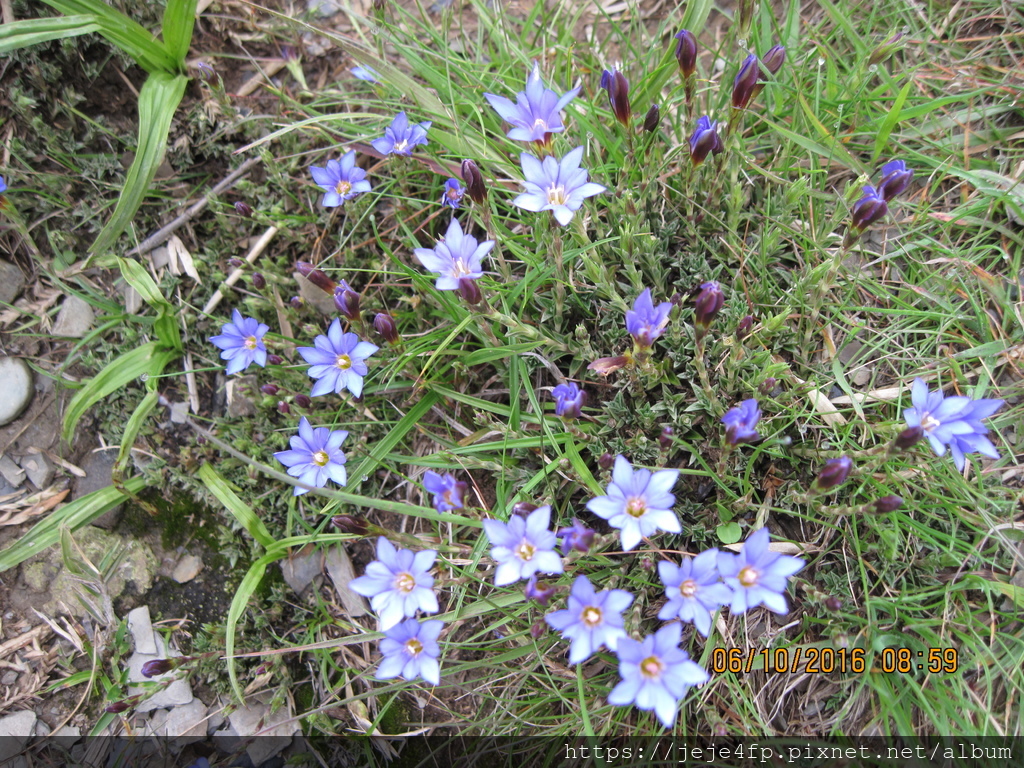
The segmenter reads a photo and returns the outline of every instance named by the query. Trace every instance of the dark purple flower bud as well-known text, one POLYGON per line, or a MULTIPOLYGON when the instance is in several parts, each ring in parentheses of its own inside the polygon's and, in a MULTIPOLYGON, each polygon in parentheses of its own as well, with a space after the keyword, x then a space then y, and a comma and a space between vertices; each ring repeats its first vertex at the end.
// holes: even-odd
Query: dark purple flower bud
POLYGON ((556 535, 562 539, 561 548, 563 555, 568 555, 573 550, 585 553, 589 551, 596 535, 594 531, 586 527, 578 518, 574 518, 572 526, 560 529, 556 535))
POLYGON ((674 441, 674 430, 670 425, 663 428, 658 440, 661 451, 668 451, 671 447, 674 441))
POLYGON ((694 319, 694 323, 705 330, 707 330, 714 318, 724 305, 724 295, 718 282, 710 281, 700 285, 696 292, 694 319))
POLYGON ((127 711, 131 705, 126 701, 119 701, 107 706, 104 711, 108 713, 121 713, 127 711))
POLYGON ((273 365, 280 365, 284 362, 282 358, 275 354, 268 354, 267 359, 268 364, 273 365))
POLYGON ((244 262, 240 259, 236 258, 230 258, 227 263, 230 268, 236 269, 242 266, 244 262))
POLYGON ((555 586, 549 586, 544 582, 539 582, 536 573, 528 582, 524 590, 525 597, 529 600, 535 600, 541 607, 546 607, 556 592, 555 586))
POLYGON ((344 533, 363 536, 368 534, 369 530, 368 524, 364 518, 357 518, 347 515, 338 515, 331 518, 331 523, 340 533, 344 533))
POLYGON ((575 419, 580 417, 582 408, 586 401, 587 396, 585 391, 580 388, 573 382, 566 382, 553 387, 552 394, 556 402, 555 414, 566 419, 575 419))
POLYGON ((845 455, 841 457, 827 461, 815 480, 813 484, 813 490, 819 492, 831 490, 845 483, 853 467, 853 461, 845 455))
POLYGON ((533 639, 536 640, 543 636, 546 630, 547 626, 544 621, 538 621, 531 626, 530 630, 530 634, 533 639))
POLYGON ((629 82, 620 71, 616 70, 604 70, 600 82, 600 87, 607 91, 612 110, 619 122, 628 127, 631 119, 631 106, 629 100, 629 82))
POLYGON ((661 118, 660 108, 658 104, 653 104, 648 111, 645 116, 642 128, 644 132, 652 133, 658 130, 661 118))
POLYGON ((289 303, 294 309, 299 309, 303 307, 305 303, 304 299, 299 296, 294 296, 290 298, 289 303))
POLYGON ((712 122, 707 116, 703 116, 698 119, 696 128, 689 139, 690 154, 693 165, 698 166, 704 162, 709 153, 713 155, 721 153, 724 149, 724 145, 717 131, 717 122, 712 122))
POLYGON ((877 499, 873 504, 874 511, 879 514, 884 514, 897 510, 903 503, 903 499, 895 495, 890 495, 877 499))
POLYGON ((863 195, 853 206, 851 210, 851 227, 860 232, 886 215, 888 211, 886 202, 871 185, 863 187, 863 195))
POLYGON ((458 279, 458 290, 463 299, 471 306, 477 306, 482 300, 482 295, 479 287, 475 279, 466 277, 458 279))
POLYGON ((894 447, 901 450, 905 450, 912 447, 924 437, 924 429, 920 426, 915 426, 902 430, 896 437, 893 442, 894 447))
POLYGON ((234 208, 238 214, 244 217, 251 217, 253 213, 253 209, 246 203, 242 201, 236 201, 234 204, 234 208))
POLYGON ((768 396, 775 390, 778 385, 778 380, 773 377, 767 377, 759 386, 758 388, 762 395, 768 396))
POLYGON ((400 343, 401 338, 394 320, 390 314, 381 312, 376 315, 373 322, 374 329, 390 344, 394 345, 400 343))
POLYGON ((299 407, 306 409, 310 407, 312 402, 308 396, 304 394, 297 394, 294 398, 294 403, 299 407))
POLYGON ((512 508, 512 513, 518 515, 527 516, 538 508, 538 506, 529 502, 521 501, 515 503, 512 508))
POLYGON ((141 668, 141 674, 147 678, 151 678, 155 676, 164 674, 174 669, 176 665, 169 659, 156 659, 144 663, 141 668))
POLYGON ((903 193, 908 187, 913 176, 913 171, 907 169, 904 160, 892 160, 881 168, 881 179, 877 187, 878 194, 888 203, 895 197, 903 193))
POLYGON ((785 61, 785 48, 781 45, 774 45, 761 59, 764 68, 773 76, 779 72, 785 61))
POLYGON ((295 266, 297 271, 314 285, 329 294, 333 295, 336 285, 324 272, 314 267, 310 263, 298 261, 295 266))
POLYGON ((698 49, 696 38, 689 30, 682 29, 674 36, 677 41, 675 52, 675 56, 677 60, 681 74, 684 80, 695 74, 698 49))
POLYGON ((276 405, 278 412, 286 415, 290 413, 290 407, 288 403, 282 400, 283 401, 278 401, 277 406, 276 405))
POLYGON ((360 317, 360 295, 353 290, 344 279, 334 288, 334 303, 339 313, 351 321, 357 321, 360 317))
POLYGON ((611 453, 606 452, 599 457, 598 462, 599 467, 603 470, 610 470, 614 464, 615 458, 611 453))
POLYGON ((752 98, 760 75, 760 66, 756 55, 750 54, 744 61, 734 80, 732 95, 732 108, 737 109, 745 109, 748 105, 752 98))
POLYGON ((279 391, 279 387, 271 383, 261 386, 260 390, 263 394, 271 396, 276 395, 279 391))
POLYGON ((879 45, 870 55, 868 59, 868 67, 875 66, 891 57, 894 52, 902 46, 902 39, 906 34, 902 32, 898 32, 879 45))
POLYGON ((252 274, 251 279, 252 284, 254 289, 259 290, 263 290, 266 286, 266 281, 264 277, 261 273, 257 272, 252 274))
POLYGON ((840 599, 834 596, 828 596, 825 601, 825 605, 826 609, 832 612, 838 612, 842 607, 842 603, 840 599))
POLYGON ((475 203, 481 205, 486 201, 487 191, 482 175, 478 166, 473 160, 467 159, 462 162, 461 169, 462 178, 466 185, 466 192, 475 203))
POLYGON ((654 560, 648 556, 644 556, 640 562, 642 569, 647 570, 652 570, 654 566, 654 560))
POLYGON ((753 325, 754 319, 752 315, 747 315, 737 324, 736 335, 737 340, 741 341, 748 336, 753 325))

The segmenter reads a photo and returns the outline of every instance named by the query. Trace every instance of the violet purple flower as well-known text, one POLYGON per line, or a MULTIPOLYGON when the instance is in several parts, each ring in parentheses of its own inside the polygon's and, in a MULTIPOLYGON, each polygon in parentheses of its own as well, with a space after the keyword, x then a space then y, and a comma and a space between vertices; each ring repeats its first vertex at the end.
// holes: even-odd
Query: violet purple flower
POLYGON ((464 482, 458 481, 450 474, 440 475, 428 469, 423 476, 423 484, 425 489, 434 496, 434 507, 439 512, 446 512, 464 508, 463 497, 469 486, 464 482))
POLYGON ((420 678, 433 685, 440 684, 440 673, 438 659, 441 650, 437 641, 443 628, 443 622, 439 620, 428 620, 421 623, 411 618, 385 632, 385 637, 381 640, 380 649, 384 657, 377 669, 376 675, 377 679, 386 680, 398 677, 409 681, 420 678))
MULTIPOLYGON (((343 430, 331 430, 325 427, 312 428, 306 417, 302 417, 299 422, 298 433, 290 438, 290 449, 274 453, 277 460, 288 468, 287 473, 306 485, 320 488, 325 486, 329 479, 342 486, 346 485, 347 479, 345 464, 347 459, 340 446, 350 433, 343 430)), ((293 491, 296 496, 307 493, 309 489, 296 486, 293 491)))
POLYGON ((553 612, 544 617, 547 624, 562 633, 562 637, 571 641, 569 659, 570 664, 579 664, 586 660, 602 646, 614 651, 620 640, 627 637, 624 627, 624 621, 621 614, 633 601, 633 596, 625 590, 613 589, 596 592, 590 580, 583 574, 575 579, 569 595, 566 609, 553 612))
POLYGON ((551 507, 546 505, 536 509, 526 517, 513 515, 507 524, 496 520, 483 520, 483 528, 492 546, 491 556, 498 563, 495 573, 495 586, 504 586, 529 577, 538 572, 556 574, 564 572, 561 560, 554 550, 556 535, 549 530, 551 507))
POLYGON ((553 387, 552 394, 556 402, 555 415, 568 419, 580 418, 582 408, 586 400, 586 392, 573 382, 566 382, 553 387))
POLYGON ((261 367, 265 367, 267 363, 267 352, 263 339, 270 327, 252 318, 244 318, 237 308, 232 311, 232 321, 222 326, 221 334, 208 339, 213 345, 222 350, 221 358, 228 361, 225 374, 231 375, 245 369, 254 362, 261 367))
POLYGON ((390 125, 386 127, 384 136, 371 142, 372 146, 381 154, 390 155, 411 156, 413 147, 428 144, 426 133, 432 123, 428 121, 417 124, 411 124, 405 112, 403 111, 397 114, 390 125))
POLYGON ((732 602, 732 590, 720 581, 717 563, 719 550, 713 549, 702 552, 692 559, 684 559, 680 567, 668 561, 659 562, 658 569, 668 601, 659 611, 658 618, 664 620, 676 618, 694 625, 704 637, 708 637, 711 629, 712 612, 732 602))
POLYGON ((515 105, 507 98, 487 93, 483 95, 499 115, 513 127, 507 134, 508 138, 517 141, 530 141, 547 142, 549 134, 562 132, 564 128, 560 113, 579 93, 579 86, 559 97, 557 93, 545 87, 541 80, 539 64, 535 62, 532 70, 527 79, 525 90, 516 94, 515 105))
POLYGON ((639 642, 626 636, 618 642, 619 674, 622 679, 608 695, 608 703, 618 706, 635 705, 638 709, 654 712, 665 728, 672 728, 676 719, 678 704, 691 687, 706 683, 710 678, 707 672, 689 657, 687 652, 678 647, 681 636, 681 623, 671 623, 639 642))
POLYGON ((718 126, 717 121, 711 121, 708 116, 703 116, 698 119, 696 128, 689 139, 690 157, 694 166, 699 166, 705 161, 709 154, 714 155, 724 152, 724 144, 717 130, 718 126))
POLYGON ((627 330, 633 338, 637 347, 645 349, 651 347, 653 343, 663 332, 669 321, 669 317, 673 306, 670 302, 663 302, 654 307, 650 288, 643 291, 634 302, 633 308, 626 311, 625 320, 627 330))
POLYGON ((863 196, 851 207, 851 225, 854 230, 861 232, 885 216, 888 210, 886 201, 873 186, 867 185, 862 188, 863 196))
POLYGON ((634 470, 630 463, 620 454, 615 460, 612 479, 607 488, 608 495, 597 497, 587 503, 586 508, 607 521, 612 527, 620 529, 622 549, 627 552, 638 545, 643 537, 649 536, 659 529, 675 533, 681 532, 681 524, 672 509, 675 503, 675 497, 670 491, 679 475, 679 470, 660 470, 653 473, 645 469, 634 470))
POLYGON ((315 182, 325 193, 321 200, 321 205, 325 207, 336 207, 349 200, 371 189, 370 183, 366 179, 366 171, 356 166, 355 161, 356 154, 354 150, 350 150, 339 160, 330 159, 324 168, 314 166, 310 166, 310 172, 315 182))
POLYGON ((343 333, 339 319, 335 317, 326 335, 317 336, 314 340, 314 347, 301 347, 296 350, 310 366, 308 373, 310 377, 317 380, 309 394, 314 397, 333 392, 339 394, 347 388, 354 396, 359 397, 363 389, 363 377, 367 375, 368 369, 365 360, 378 351, 379 347, 369 342, 361 341, 355 333, 343 333))
POLYGON ((893 160, 883 165, 881 172, 881 178, 877 187, 878 194, 888 203, 895 197, 903 193, 909 185, 913 176, 913 171, 906 168, 905 162, 901 160, 893 160))
POLYGON ((376 611, 380 619, 382 630, 386 630, 398 624, 403 618, 415 616, 418 609, 426 613, 436 613, 439 609, 438 601, 433 591, 434 577, 429 573, 438 553, 433 550, 424 550, 416 553, 406 549, 398 549, 384 537, 379 537, 377 544, 377 559, 368 564, 364 575, 349 582, 350 588, 359 594, 370 598, 372 608, 376 611))
POLYGON ((965 464, 965 454, 976 452, 995 459, 999 458, 999 452, 986 436, 988 430, 980 421, 994 414, 1005 402, 1000 399, 984 399, 974 400, 964 396, 945 397, 940 389, 931 394, 924 380, 916 378, 911 389, 912 407, 904 410, 904 417, 909 428, 921 427, 936 455, 943 456, 948 445, 958 471, 963 471, 965 464))
POLYGON ((619 69, 603 70, 599 86, 607 91, 612 110, 617 120, 628 129, 632 114, 629 98, 629 82, 619 69))
POLYGON ((6 183, 4 179, 4 177, 0 176, 0 194, 3 194, 7 189, 8 188, 6 183))
POLYGON ((523 183, 527 190, 514 199, 513 205, 534 212, 550 210, 560 225, 565 226, 582 206, 585 198, 605 192, 606 187, 588 181, 588 172, 580 167, 584 149, 581 145, 568 153, 559 161, 549 155, 542 161, 528 153, 522 153, 520 157, 525 179, 523 183))
POLYGON ((427 270, 439 274, 435 287, 439 290, 460 290, 460 280, 474 280, 483 276, 482 258, 488 254, 495 245, 494 241, 478 242, 476 238, 464 233, 457 219, 453 218, 449 225, 445 235, 432 249, 420 248, 414 249, 413 254, 427 270))
POLYGON ((379 73, 371 67, 364 65, 358 65, 349 69, 350 72, 355 78, 376 84, 381 82, 379 73))
POLYGON ((695 36, 688 30, 682 29, 674 36, 677 41, 675 51, 675 55, 682 76, 684 80, 690 78, 696 72, 696 63, 698 51, 698 45, 695 36))
POLYGON ((734 80, 732 95, 732 109, 746 109, 753 97, 760 74, 760 68, 758 57, 754 54, 750 54, 744 61, 734 80))
POLYGON ((761 416, 761 412, 756 399, 751 398, 744 401, 731 409, 722 417, 721 422, 726 425, 726 443, 731 446, 757 441, 761 437, 755 428, 761 416))
POLYGON ((563 555, 567 555, 574 550, 584 553, 588 552, 593 543, 595 536, 595 531, 586 527, 579 518, 574 518, 572 526, 559 529, 557 536, 562 539, 561 547, 563 555))
POLYGON ((748 537, 739 554, 720 552, 718 556, 718 569, 723 581, 733 592, 730 608, 732 613, 739 614, 762 604, 772 611, 778 613, 787 613, 788 609, 785 593, 788 578, 799 571, 807 564, 799 558, 770 551, 768 528, 760 528, 748 537))
POLYGON ((451 177, 445 183, 445 188, 441 198, 441 205, 455 209, 460 208, 462 199, 466 191, 462 186, 458 179, 451 177))
POLYGON ((546 583, 538 581, 538 577, 535 573, 529 580, 524 590, 524 596, 529 600, 535 600, 541 607, 546 607, 556 592, 556 587, 547 585, 546 583))

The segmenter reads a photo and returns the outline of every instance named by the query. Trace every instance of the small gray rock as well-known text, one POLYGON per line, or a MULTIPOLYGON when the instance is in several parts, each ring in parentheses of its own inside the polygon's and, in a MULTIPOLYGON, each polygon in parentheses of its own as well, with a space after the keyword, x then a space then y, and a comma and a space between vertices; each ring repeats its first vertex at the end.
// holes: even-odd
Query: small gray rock
MULTIPOLYGON (((141 702, 137 708, 137 712, 149 712, 156 709, 170 708, 190 703, 194 698, 190 684, 186 678, 177 676, 181 674, 174 670, 165 674, 147 678, 141 674, 142 666, 148 661, 159 659, 179 657, 183 654, 176 650, 167 648, 162 637, 158 634, 155 636, 158 654, 143 654, 136 652, 128 659, 129 667, 128 679, 130 683, 138 683, 149 680, 162 681, 170 677, 176 678, 169 686, 156 692, 149 698, 141 702)), ((146 692, 143 687, 129 684, 128 695, 131 696, 146 692)))
POLYGON ((22 457, 20 464, 25 471, 29 480, 40 490, 47 489, 52 482, 56 473, 56 469, 54 465, 45 454, 39 453, 29 454, 22 457))
MULTIPOLYGON (((90 452, 79 466, 87 475, 77 479, 74 496, 77 499, 95 491, 108 487, 112 484, 112 471, 116 462, 118 448, 110 448, 105 450, 90 452)), ((120 520, 123 504, 119 504, 91 523, 92 525, 109 530, 115 527, 120 520)))
POLYGON ((232 417, 243 417, 255 415, 257 411, 257 404, 249 395, 256 389, 257 378, 251 376, 230 377, 225 385, 227 396, 227 416, 232 417))
POLYGON ((282 751, 291 743, 293 735, 300 730, 297 722, 285 722, 291 719, 291 712, 286 704, 271 714, 269 707, 270 696, 265 695, 252 700, 249 706, 240 707, 231 713, 229 718, 232 729, 240 736, 245 737, 254 736, 258 731, 260 738, 248 742, 246 753, 254 765, 259 765, 282 751))
POLYGON ((17 681, 19 675, 15 670, 7 670, 0 678, 0 685, 9 686, 14 685, 17 681))
POLYGON ((9 262, 0 260, 0 304, 12 304, 25 285, 25 277, 20 268, 9 262))
POLYGON ((35 713, 28 709, 0 718, 0 764, 2 764, 23 750, 29 739, 34 733, 37 717, 35 713))
POLYGON ((34 389, 31 372, 24 360, 0 355, 0 392, 4 393, 0 401, 0 426, 6 425, 18 417, 30 403, 34 394, 34 389))
POLYGON ((334 317, 338 315, 338 311, 334 303, 333 297, 325 291, 319 288, 298 272, 292 273, 298 284, 300 296, 323 314, 334 317))
POLYGON ((127 618, 128 628, 134 641, 134 649, 140 653, 156 655, 157 647, 148 606, 142 606, 129 612, 127 618))
POLYGON ((346 551, 341 544, 329 547, 325 555, 325 566, 343 606, 350 616, 356 617, 368 614, 366 598, 349 588, 349 584, 355 577, 354 568, 346 551))
POLYGON ((325 18, 329 17, 341 11, 342 7, 338 0, 307 0, 307 8, 313 14, 325 18))
POLYGON ((170 422, 177 424, 185 424, 188 420, 189 409, 190 407, 188 402, 174 402, 170 406, 170 422))
POLYGON ((187 583, 196 577, 203 568, 203 563, 201 558, 193 555, 184 555, 176 565, 172 574, 173 580, 180 584, 187 583))
POLYGON ((207 707, 198 699, 194 699, 187 704, 175 707, 169 710, 162 710, 155 713, 149 725, 152 735, 159 737, 165 737, 173 739, 173 748, 179 748, 205 738, 207 730, 206 723, 207 707))
POLYGON ((53 329, 53 335, 77 338, 82 338, 92 326, 95 319, 95 314, 91 306, 81 298, 72 295, 65 299, 57 316, 53 329))
POLYGON ((73 742, 79 740, 81 737, 81 729, 77 726, 64 725, 56 731, 51 734, 51 739, 65 739, 69 742, 73 742))
POLYGON ((307 547, 299 552, 280 562, 283 577, 290 587, 298 594, 302 593, 323 570, 323 554, 314 547, 307 547))
POLYGON ((26 477, 25 471, 9 456, 5 454, 0 457, 0 474, 6 482, 15 488, 19 487, 23 484, 26 477))

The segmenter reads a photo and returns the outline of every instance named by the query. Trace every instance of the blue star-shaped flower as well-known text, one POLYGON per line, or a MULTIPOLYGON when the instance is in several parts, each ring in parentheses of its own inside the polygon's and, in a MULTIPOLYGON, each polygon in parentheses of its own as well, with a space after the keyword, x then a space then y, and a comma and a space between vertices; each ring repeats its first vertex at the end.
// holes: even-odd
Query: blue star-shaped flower
POLYGON ((527 190, 514 199, 513 205, 534 212, 550 210, 560 225, 565 226, 582 206, 585 198, 605 192, 606 187, 588 181, 588 172, 579 167, 583 154, 583 146, 568 152, 559 162, 549 155, 542 161, 530 154, 524 152, 520 157, 525 179, 523 183, 527 190))
POLYGON ((495 573, 495 586, 504 586, 540 572, 554 574, 564 572, 561 560, 554 550, 556 535, 549 530, 551 506, 542 506, 533 511, 525 518, 519 515, 513 515, 507 524, 496 520, 483 520, 483 528, 492 546, 491 556, 498 564, 495 573))
MULTIPOLYGON (((279 462, 288 467, 287 473, 308 486, 324 487, 329 479, 342 486, 346 485, 347 477, 345 466, 346 458, 340 447, 342 443, 348 436, 348 432, 343 430, 331 430, 325 427, 312 428, 307 418, 302 416, 299 423, 298 434, 290 438, 290 450, 275 452, 275 457, 279 462)), ((306 488, 294 487, 294 495, 299 495, 309 492, 306 488)))
POLYGON ((965 454, 975 452, 994 458, 999 458, 999 453, 987 437, 988 429, 981 423, 981 419, 991 416, 1005 403, 1000 399, 982 399, 976 400, 963 396, 944 397, 941 389, 931 394, 925 381, 917 377, 913 383, 911 390, 912 407, 904 410, 904 417, 909 427, 921 427, 931 446, 938 456, 943 456, 948 445, 957 469, 963 471, 965 464, 965 454))
POLYGON ((371 605, 380 618, 382 631, 397 625, 404 617, 414 617, 418 609, 432 614, 439 610, 438 602, 433 590, 434 578, 429 572, 435 561, 438 552, 431 550, 424 550, 416 553, 406 549, 398 549, 384 537, 379 537, 377 544, 377 559, 368 564, 364 575, 352 580, 349 584, 353 591, 371 599, 371 605))
POLYGON ((311 166, 310 171, 315 183, 325 191, 320 204, 326 207, 336 207, 347 201, 371 189, 370 183, 365 180, 367 172, 355 165, 355 150, 350 150, 339 160, 329 160, 325 168, 311 166))
POLYGON ((712 612, 732 602, 732 590, 721 582, 717 566, 718 550, 712 549, 702 552, 692 559, 685 559, 679 567, 668 561, 658 563, 659 574, 665 586, 665 592, 668 602, 659 610, 658 618, 664 620, 676 618, 693 624, 704 637, 710 635, 712 612))
POLYGON ((607 489, 608 495, 595 498, 586 503, 586 508, 608 521, 609 525, 621 530, 621 543, 624 551, 629 551, 638 545, 643 537, 649 536, 659 529, 675 533, 681 532, 681 526, 677 516, 672 510, 676 499, 670 491, 679 476, 679 470, 660 470, 653 473, 645 469, 634 470, 628 461, 620 454, 615 460, 612 477, 607 489))
POLYGON ((458 290, 460 279, 477 279, 483 276, 482 259, 495 245, 494 241, 485 241, 480 243, 472 236, 464 233, 458 221, 453 218, 443 238, 432 249, 414 248, 414 255, 426 269, 439 274, 435 287, 439 290, 458 290))
POLYGON ((803 568, 806 562, 799 558, 770 551, 769 531, 765 528, 760 528, 748 537, 739 554, 724 552, 718 554, 718 569, 724 583, 732 589, 731 613, 739 614, 762 604, 773 612, 785 614, 788 610, 785 593, 788 578, 803 568))
POLYGON ((761 416, 761 412, 756 399, 751 398, 744 401, 731 409, 722 417, 721 421, 726 427, 726 441, 729 445, 734 446, 744 443, 753 442, 760 439, 760 435, 755 428, 761 416))
POLYGON ((629 592, 617 589, 596 591, 588 578, 582 574, 575 579, 569 596, 566 609, 553 612, 545 617, 545 621, 552 627, 562 633, 563 638, 570 640, 569 663, 581 664, 602 646, 614 651, 620 639, 627 637, 624 627, 624 621, 621 614, 633 602, 633 597, 629 592))
POLYGON ((514 127, 508 132, 508 138, 518 141, 547 141, 548 134, 562 132, 564 128, 560 113, 563 108, 575 98, 579 91, 578 87, 559 97, 557 93, 545 87, 541 80, 539 64, 535 62, 532 70, 526 81, 525 91, 516 94, 517 102, 513 103, 507 98, 487 93, 484 96, 501 117, 514 127))
POLYGON ((346 388, 356 397, 361 395, 363 387, 363 377, 367 375, 368 369, 365 360, 380 349, 370 342, 360 341, 356 333, 343 333, 339 319, 335 318, 326 335, 317 336, 314 340, 314 347, 301 347, 296 350, 310 366, 308 373, 310 377, 317 380, 309 396, 315 397, 332 392, 339 394, 346 388))
POLYGON ((245 369, 254 362, 264 368, 267 362, 267 351, 262 338, 270 328, 252 318, 244 318, 236 308, 232 314, 232 321, 222 326, 221 335, 212 337, 208 340, 221 350, 221 358, 228 361, 225 374, 231 375, 245 369))
POLYGON ((428 121, 417 124, 410 124, 407 114, 403 111, 398 113, 391 123, 385 130, 385 135, 371 142, 372 146, 381 154, 390 155, 411 156, 413 147, 428 144, 426 134, 432 123, 428 121))
POLYGON ((399 677, 409 681, 421 678, 427 682, 437 686, 440 682, 440 673, 438 659, 441 650, 437 641, 443 627, 443 622, 439 620, 428 620, 421 624, 415 619, 410 618, 385 632, 385 637, 381 640, 380 649, 384 657, 377 670, 376 677, 382 681, 399 677))
POLYGON ((625 317, 627 330, 634 339, 637 345, 642 348, 650 348, 653 343, 663 332, 669 321, 669 316, 673 305, 669 302, 664 302, 654 307, 650 289, 645 289, 637 298, 631 310, 627 310, 625 317))

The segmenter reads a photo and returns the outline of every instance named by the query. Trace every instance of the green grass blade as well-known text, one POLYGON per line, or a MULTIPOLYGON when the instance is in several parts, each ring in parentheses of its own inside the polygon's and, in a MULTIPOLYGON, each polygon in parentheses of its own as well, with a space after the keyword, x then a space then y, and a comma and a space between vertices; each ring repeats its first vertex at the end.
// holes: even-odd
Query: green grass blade
MULTIPOLYGON (((154 386, 138 405, 127 422, 121 441, 115 465, 114 477, 122 477, 127 466, 135 439, 143 423, 157 404, 160 395, 154 386)), ((151 378, 149 384, 155 384, 156 380, 151 378)))
POLYGON ((167 52, 179 69, 184 70, 184 62, 191 44, 198 0, 168 0, 163 19, 162 35, 167 52))
POLYGON ((915 81, 909 80, 901 90, 879 127, 876 136, 872 158, 873 163, 880 156, 887 142, 892 131, 901 118, 902 108, 915 81))
POLYGON ((0 55, 5 55, 17 49, 57 39, 61 39, 97 31, 99 27, 95 17, 91 13, 71 16, 52 17, 24 20, 0 25, 0 55))
POLYGON ((251 596, 259 585, 269 565, 285 556, 284 554, 269 554, 262 557, 254 563, 246 573, 234 594, 225 623, 225 654, 231 687, 239 701, 244 701, 244 695, 238 680, 234 657, 235 639, 235 629, 238 621, 245 609, 251 596))
POLYGON ((111 362, 93 378, 89 380, 70 402, 64 419, 63 436, 65 440, 71 441, 75 427, 80 419, 89 408, 97 402, 132 381, 138 379, 144 375, 158 375, 171 360, 178 356, 178 351, 164 349, 156 341, 150 342, 123 354, 111 362))
MULTIPOLYGON (((62 525, 73 532, 90 523, 127 498, 127 494, 112 486, 108 486, 60 507, 19 538, 16 543, 0 552, 0 572, 6 571, 16 566, 28 558, 58 543, 60 530, 62 525)), ((128 494, 136 494, 142 491, 146 486, 144 479, 140 477, 133 477, 124 483, 124 487, 128 494)))
POLYGON ((174 307, 164 296, 148 272, 139 262, 118 257, 117 262, 123 277, 128 284, 138 292, 145 302, 151 306, 158 314, 154 327, 154 332, 163 345, 181 351, 183 346, 177 322, 177 315, 174 307))
POLYGON ((99 33, 110 42, 131 57, 142 67, 151 73, 160 72, 171 73, 176 70, 176 63, 168 53, 163 43, 150 32, 133 20, 100 0, 42 0, 48 5, 66 15, 75 15, 88 14, 95 16, 99 33))
POLYGON ((231 513, 235 518, 256 541, 265 548, 271 546, 275 541, 263 523, 252 509, 239 498, 220 474, 208 463, 204 463, 199 470, 199 476, 203 483, 231 513))
POLYGON ((121 195, 112 216, 91 247, 93 254, 109 249, 117 238, 128 226, 142 203, 151 182, 164 157, 171 120, 183 96, 188 80, 186 76, 173 76, 163 73, 153 73, 144 83, 139 96, 139 140, 135 158, 127 174, 121 195))

